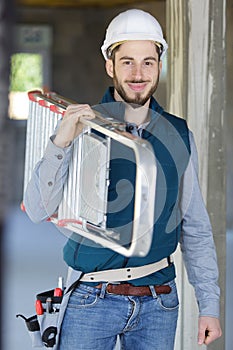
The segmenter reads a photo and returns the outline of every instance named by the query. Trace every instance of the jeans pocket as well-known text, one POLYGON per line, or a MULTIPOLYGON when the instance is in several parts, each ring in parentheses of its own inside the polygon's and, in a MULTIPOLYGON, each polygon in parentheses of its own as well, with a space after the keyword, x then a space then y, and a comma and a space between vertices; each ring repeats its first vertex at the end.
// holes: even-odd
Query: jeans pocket
POLYGON ((174 281, 173 281, 169 283, 169 284, 172 289, 170 293, 168 294, 160 294, 158 297, 158 302, 161 308, 166 311, 170 311, 175 310, 179 308, 179 300, 176 285, 174 281))
POLYGON ((72 293, 68 304, 68 308, 76 308, 89 307, 94 306, 97 302, 99 297, 98 296, 96 292, 91 290, 82 288, 83 287, 77 287, 72 293))

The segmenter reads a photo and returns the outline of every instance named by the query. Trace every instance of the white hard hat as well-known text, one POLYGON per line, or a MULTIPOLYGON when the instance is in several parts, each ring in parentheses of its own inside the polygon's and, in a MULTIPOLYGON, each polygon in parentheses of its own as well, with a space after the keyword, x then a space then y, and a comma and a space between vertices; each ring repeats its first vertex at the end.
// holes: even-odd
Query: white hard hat
MULTIPOLYGON (((106 31, 106 36, 103 44, 101 48, 103 55, 106 60, 108 59, 108 49, 114 44, 115 44, 130 40, 150 40, 160 44, 161 46, 161 59, 162 59, 168 47, 167 43, 163 37, 163 33, 160 25, 158 21, 150 14, 144 11, 137 9, 132 9, 121 13, 112 20, 109 25, 106 31)), ((118 45, 114 45, 115 47, 118 45)))

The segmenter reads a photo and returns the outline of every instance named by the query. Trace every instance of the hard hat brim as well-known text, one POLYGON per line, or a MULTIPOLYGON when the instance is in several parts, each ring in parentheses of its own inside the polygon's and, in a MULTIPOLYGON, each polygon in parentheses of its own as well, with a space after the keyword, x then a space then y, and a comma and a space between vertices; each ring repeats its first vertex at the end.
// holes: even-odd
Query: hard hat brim
POLYGON ((168 46, 165 40, 161 40, 161 37, 155 36, 156 35, 151 35, 144 33, 139 33, 137 34, 135 33, 134 32, 133 37, 131 33, 130 34, 126 34, 118 35, 117 38, 119 40, 112 40, 112 42, 108 40, 106 43, 106 40, 105 40, 101 48, 102 53, 106 61, 108 59, 108 55, 107 53, 109 48, 113 45, 117 43, 119 43, 119 44, 126 41, 135 41, 137 40, 152 41, 156 43, 156 42, 162 45, 161 59, 163 59, 164 56, 168 48, 168 46))

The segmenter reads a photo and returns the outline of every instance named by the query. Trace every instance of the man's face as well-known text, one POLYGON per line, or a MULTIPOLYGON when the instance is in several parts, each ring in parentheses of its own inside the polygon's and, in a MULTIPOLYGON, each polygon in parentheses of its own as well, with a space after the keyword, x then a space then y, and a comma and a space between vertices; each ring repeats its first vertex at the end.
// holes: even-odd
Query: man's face
POLYGON ((159 59, 156 47, 154 43, 150 41, 129 41, 120 45, 119 49, 115 52, 115 58, 114 62, 111 60, 107 60, 106 67, 107 72, 113 79, 115 90, 115 99, 118 101, 123 100, 128 103, 133 103, 139 105, 149 104, 149 99, 157 89, 161 67, 161 62, 159 59))

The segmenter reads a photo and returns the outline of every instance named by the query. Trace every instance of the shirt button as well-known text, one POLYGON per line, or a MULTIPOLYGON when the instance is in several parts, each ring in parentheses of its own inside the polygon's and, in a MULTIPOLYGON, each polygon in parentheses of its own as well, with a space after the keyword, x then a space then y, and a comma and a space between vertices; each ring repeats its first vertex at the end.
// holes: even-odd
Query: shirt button
POLYGON ((48 183, 48 187, 49 185, 51 187, 53 184, 52 180, 51 182, 50 180, 48 183))
POLYGON ((62 154, 58 154, 57 157, 58 160, 60 160, 64 157, 63 156, 62 154))

